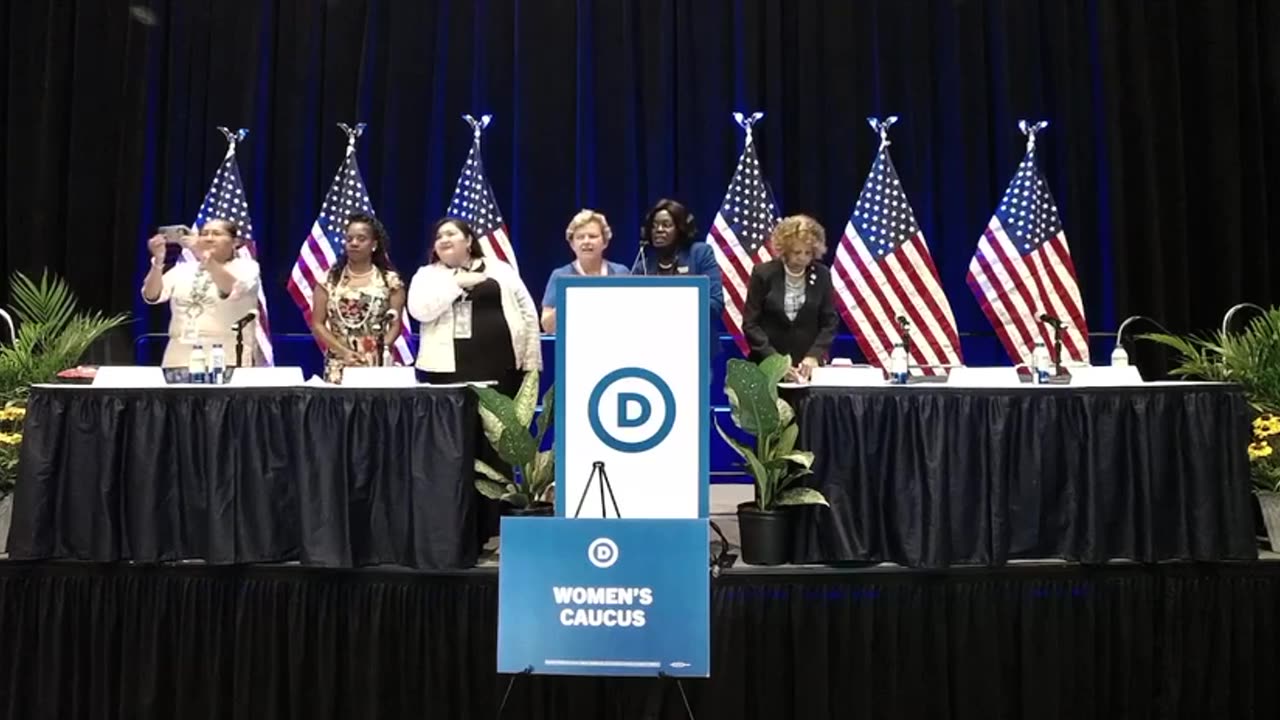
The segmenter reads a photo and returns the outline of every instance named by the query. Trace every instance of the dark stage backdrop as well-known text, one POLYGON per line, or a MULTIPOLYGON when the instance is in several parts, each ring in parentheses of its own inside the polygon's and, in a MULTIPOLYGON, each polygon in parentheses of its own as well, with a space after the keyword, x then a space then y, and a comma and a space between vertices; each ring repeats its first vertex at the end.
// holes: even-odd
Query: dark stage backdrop
POLYGON ((1280 293, 1280 231, 1266 200, 1280 181, 1280 50, 1264 38, 1280 36, 1280 5, 1268 1, 908 0, 797 2, 790 0, 263 0, 59 2, 6 2, 0 12, 3 269, 61 271, 91 306, 142 312, 137 331, 161 329, 162 314, 136 303, 145 239, 159 223, 190 222, 225 146, 216 124, 251 129, 240 151, 277 333, 305 330, 283 286, 344 149, 337 121, 369 123, 359 155, 376 209, 392 231, 395 261, 410 272, 426 255, 428 225, 445 209, 470 140, 462 112, 495 114, 484 144, 488 169, 532 293, 539 297, 550 269, 570 259, 562 232, 570 215, 584 205, 606 212, 615 230, 614 260, 631 261, 641 212, 660 195, 680 197, 694 208, 704 231, 717 208, 743 139, 730 112, 764 110, 758 133, 762 163, 784 213, 814 213, 835 240, 843 230, 877 145, 865 116, 897 114, 892 152, 964 332, 990 331, 964 281, 968 257, 1024 149, 1018 118, 1049 119, 1041 154, 1074 251, 1091 329, 1109 331, 1126 313, 1148 312, 1176 328, 1215 326, 1225 307, 1241 300, 1273 302, 1280 293))

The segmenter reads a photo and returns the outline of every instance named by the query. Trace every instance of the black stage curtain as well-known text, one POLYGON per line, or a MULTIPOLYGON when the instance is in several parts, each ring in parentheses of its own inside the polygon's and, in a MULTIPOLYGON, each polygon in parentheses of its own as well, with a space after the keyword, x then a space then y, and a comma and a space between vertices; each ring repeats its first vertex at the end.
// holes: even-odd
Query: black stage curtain
MULTIPOLYGON (((1280 568, 1270 562, 1229 566, 1029 567, 940 574, 902 572, 796 575, 730 574, 712 583, 712 679, 684 681, 696 717, 753 720, 933 719, 1154 720, 1177 717, 1274 720, 1280 713, 1280 620, 1280 568)), ((442 575, 291 568, 140 568, 2 563, 0 577, 0 715, 11 718, 170 720, 174 718, 302 718, 311 719, 493 718, 508 678, 494 675, 497 599, 494 571, 442 575)), ((685 717, 676 688, 645 680, 518 678, 503 719, 612 720, 685 717)))
POLYGON ((359 155, 375 208, 391 230, 396 262, 410 269, 425 259, 429 224, 444 212, 471 139, 460 113, 494 113, 485 141, 486 165, 519 254, 522 273, 537 298, 551 269, 569 260, 562 233, 570 215, 584 205, 605 211, 617 233, 609 253, 622 262, 633 256, 642 212, 663 194, 682 197, 708 227, 722 197, 743 137, 728 116, 733 111, 766 111, 756 131, 763 167, 783 211, 813 213, 835 237, 846 224, 878 143, 864 118, 899 114, 891 150, 964 332, 990 330, 964 282, 968 259, 1024 149, 1018 118, 1049 119, 1039 150, 1063 216, 1092 329, 1107 330, 1132 311, 1152 314, 1175 328, 1216 326, 1227 305, 1280 300, 1280 228, 1267 200, 1280 184, 1280 72, 1280 4, 1266 0, 867 0, 525 0, 329 0, 70 2, 27 0, 0 8, 0 217, 0 269, 60 270, 94 307, 138 310, 159 331, 162 314, 135 305, 145 238, 159 224, 191 221, 226 146, 215 125, 250 128, 240 153, 277 332, 306 332, 283 287, 345 148, 335 122, 368 122, 359 155))
POLYGON ((1245 445, 1249 436, 1248 408, 1238 387, 1165 385, 1139 388, 1025 388, 1008 390, 937 388, 809 389, 794 395, 801 432, 799 445, 815 452, 813 485, 824 493, 832 507, 802 509, 794 562, 887 561, 910 566, 941 567, 956 564, 1001 564, 1011 559, 1052 557, 1095 563, 1122 557, 1142 561, 1251 559, 1257 556, 1245 445))
POLYGON ((197 389, 115 390, 70 387, 33 390, 30 397, 8 550, 13 558, 153 562, 200 558, 213 564, 299 560, 307 564, 345 567, 384 564, 429 568, 471 567, 478 557, 473 462, 477 420, 474 394, 465 389, 197 389))

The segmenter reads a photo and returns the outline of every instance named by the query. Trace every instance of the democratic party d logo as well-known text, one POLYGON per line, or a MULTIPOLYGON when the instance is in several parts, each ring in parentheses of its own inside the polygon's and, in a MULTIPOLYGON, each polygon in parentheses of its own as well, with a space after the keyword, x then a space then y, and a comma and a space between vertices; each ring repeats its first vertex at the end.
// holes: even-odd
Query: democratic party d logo
POLYGON ((674 424, 676 411, 675 399, 670 386, 651 370, 629 366, 606 374, 592 390, 588 404, 590 426, 598 438, 607 446, 619 452, 630 453, 644 452, 660 444, 670 433, 674 424), (607 425, 603 418, 609 418, 607 425))
POLYGON ((602 537, 595 540, 589 545, 587 553, 589 561, 598 568, 605 569, 610 567, 617 562, 619 554, 618 546, 614 541, 608 538, 602 537))

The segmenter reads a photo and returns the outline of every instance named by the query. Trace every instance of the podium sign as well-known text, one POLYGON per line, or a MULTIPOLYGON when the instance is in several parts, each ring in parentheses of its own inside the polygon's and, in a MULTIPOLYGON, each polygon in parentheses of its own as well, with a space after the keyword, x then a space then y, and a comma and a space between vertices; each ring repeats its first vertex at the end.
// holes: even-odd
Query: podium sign
POLYGON ((563 517, 708 518, 709 468, 709 281, 707 277, 576 277, 559 278, 557 290, 556 410, 556 514, 563 517))
POLYGON ((571 675, 658 676, 708 677, 710 672, 709 575, 707 549, 708 521, 704 519, 672 520, 586 519, 503 517, 501 525, 501 568, 499 574, 498 672, 571 675))

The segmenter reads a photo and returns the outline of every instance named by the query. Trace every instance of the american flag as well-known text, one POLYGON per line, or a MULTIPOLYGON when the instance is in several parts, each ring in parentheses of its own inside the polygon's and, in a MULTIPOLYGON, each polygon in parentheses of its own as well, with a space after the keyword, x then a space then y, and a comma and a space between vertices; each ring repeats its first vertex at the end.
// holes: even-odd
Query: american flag
MULTIPOLYGON (((236 146, 248 134, 247 130, 241 129, 234 133, 220 126, 219 130, 227 137, 228 147, 225 157, 216 172, 197 214, 193 227, 202 228, 207 221, 222 219, 235 223, 239 228, 243 244, 237 250, 237 256, 256 260, 256 246, 253 239, 253 229, 246 198, 236 158, 236 146)), ((274 356, 271 339, 264 286, 260 281, 258 291, 257 318, 254 324, 257 349, 262 365, 273 366, 274 356)), ((180 261, 197 261, 194 253, 188 248, 184 248, 180 261)))
MULTIPOLYGON (((312 317, 313 288, 324 282, 328 272, 344 251, 347 217, 356 212, 375 214, 358 166, 355 141, 364 127, 360 124, 353 128, 340 125, 348 134, 349 140, 345 156, 323 201, 321 210, 300 250, 291 272, 287 288, 309 325, 312 317)), ((407 314, 402 314, 400 335, 391 349, 395 363, 408 366, 414 360, 409 342, 410 324, 407 314)))
POLYGON ((961 358, 955 318, 940 283, 934 262, 888 151, 887 128, 898 119, 891 116, 882 122, 874 118, 868 120, 881 137, 879 150, 839 244, 833 266, 834 301, 869 362, 885 368, 895 343, 903 340, 904 330, 900 317, 910 325, 910 357, 921 374, 945 375, 942 365, 959 365, 961 358))
POLYGON ((768 240, 779 219, 778 210, 762 174, 752 135, 752 127, 763 115, 758 112, 748 117, 736 112, 733 116, 746 132, 745 145, 721 206, 709 231, 707 242, 713 248, 722 276, 722 284, 725 301, 723 316, 725 326, 744 355, 750 351, 742 331, 742 314, 752 270, 757 263, 769 261, 773 256, 768 240))
POLYGON ((469 115, 463 115, 464 119, 473 127, 473 142, 458 180, 447 211, 448 216, 461 218, 471 225, 486 256, 500 259, 518 270, 515 254, 509 239, 508 231, 485 173, 481 152, 481 134, 491 121, 492 115, 483 115, 478 120, 469 115))
POLYGON ((1053 349, 1052 330, 1040 317, 1047 314, 1066 324, 1062 337, 1062 361, 1089 362, 1088 332, 1072 259, 1055 203, 1035 160, 1035 134, 1048 124, 1043 121, 1032 126, 1023 120, 1019 125, 1028 138, 1026 153, 987 227, 969 264, 967 282, 1015 364, 1029 362, 1035 342, 1040 340, 1053 349))

